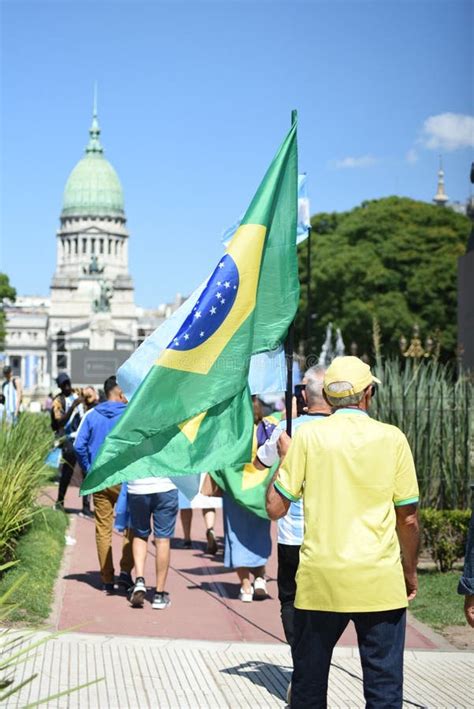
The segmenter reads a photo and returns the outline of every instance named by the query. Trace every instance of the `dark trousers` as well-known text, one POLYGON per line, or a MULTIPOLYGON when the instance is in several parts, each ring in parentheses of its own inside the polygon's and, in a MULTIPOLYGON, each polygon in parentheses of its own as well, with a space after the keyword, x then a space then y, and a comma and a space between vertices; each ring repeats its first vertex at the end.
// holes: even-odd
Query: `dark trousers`
MULTIPOLYGON (((76 457, 72 440, 67 438, 62 447, 62 452, 61 454, 62 460, 59 471, 60 476, 57 502, 63 504, 67 490, 72 478, 76 461, 76 457)), ((84 496, 82 499, 83 510, 90 510, 90 496, 84 496)))
POLYGON ((278 574, 277 578, 278 586, 278 595, 280 603, 281 618, 287 643, 291 646, 293 642, 294 630, 294 603, 296 592, 296 573, 298 568, 300 545, 288 545, 278 543, 278 574))
POLYGON ((293 667, 291 709, 326 709, 329 672, 333 649, 350 620, 355 623, 362 666, 364 693, 367 709, 401 709, 403 700, 403 654, 405 638, 406 616, 406 608, 388 611, 359 613, 345 613, 314 611, 295 609, 294 624, 294 640, 292 645, 293 667))

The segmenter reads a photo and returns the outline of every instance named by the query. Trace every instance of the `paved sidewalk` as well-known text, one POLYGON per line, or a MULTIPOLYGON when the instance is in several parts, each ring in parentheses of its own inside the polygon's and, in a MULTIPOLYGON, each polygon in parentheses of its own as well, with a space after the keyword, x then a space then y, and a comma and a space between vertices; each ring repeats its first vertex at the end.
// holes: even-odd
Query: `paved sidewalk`
MULTIPOLYGON (((114 634, 159 638, 222 641, 238 641, 283 644, 284 640, 281 623, 276 580, 276 541, 274 537, 273 552, 267 567, 269 598, 262 601, 245 604, 238 600, 239 584, 235 573, 224 568, 221 554, 216 559, 205 554, 204 525, 200 510, 195 510, 193 518, 193 548, 187 551, 181 547, 182 531, 179 521, 172 546, 171 567, 166 588, 171 594, 172 606, 164 611, 152 610, 151 605, 152 589, 143 609, 132 609, 123 595, 108 597, 101 592, 95 543, 94 520, 71 515, 72 523, 69 532, 78 541, 75 546, 67 548, 67 556, 63 571, 64 577, 57 590, 57 608, 51 624, 54 629, 65 629, 81 625, 81 631, 89 633, 114 634)), ((437 649, 450 647, 443 638, 410 619, 407 631, 407 649, 437 649)), ((154 548, 150 543, 146 571, 146 581, 150 588, 154 581, 154 548)), ((357 644, 352 623, 341 638, 339 646, 353 646, 357 644)), ((77 489, 71 488, 66 501, 68 508, 79 508, 77 489)), ((114 558, 117 569, 121 545, 121 536, 114 534, 114 558)), ((222 536, 222 513, 218 509, 216 530, 222 536)))
MULTIPOLYGON (((239 585, 234 573, 223 568, 222 557, 212 558, 205 554, 204 529, 200 512, 196 510, 193 531, 194 541, 192 550, 184 550, 179 543, 182 533, 179 523, 168 584, 173 606, 165 611, 154 611, 148 602, 143 609, 132 609, 123 595, 108 597, 102 593, 97 567, 93 520, 72 515, 69 532, 76 540, 76 545, 68 547, 56 589, 56 602, 50 625, 56 630, 81 625, 80 632, 66 633, 32 649, 26 662, 15 669, 15 683, 25 682, 33 673, 39 676, 1 705, 6 709, 30 706, 42 699, 99 679, 103 680, 69 695, 47 702, 49 708, 124 709, 167 709, 285 707, 286 691, 291 674, 291 657, 282 635, 277 595, 275 548, 268 565, 270 599, 243 605, 237 598, 239 585)), ((471 706, 474 654, 456 652, 442 638, 410 618, 407 635, 407 651, 405 655, 405 708, 461 708, 471 706)), ((361 672, 353 628, 349 627, 335 651, 330 675, 329 708, 364 707, 361 672)), ((150 554, 146 573, 148 584, 154 580, 154 557, 150 554)), ((68 507, 78 508, 77 489, 68 494, 68 507)), ((119 534, 114 536, 114 559, 119 560, 121 539, 119 534)), ((22 641, 32 643, 48 634, 42 632, 22 641)), ((218 512, 217 533, 222 533, 221 516, 218 512)))
MULTIPOLYGON (((287 706, 284 699, 291 671, 290 655, 286 646, 275 644, 225 643, 140 638, 71 633, 55 639, 33 651, 29 660, 14 673, 16 682, 23 681, 37 671, 39 676, 3 705, 7 709, 26 706, 36 701, 101 677, 105 680, 65 697, 48 702, 48 708, 85 707, 89 709, 183 709, 279 707, 287 706)), ((462 708, 472 706, 474 666, 474 655, 467 653, 453 653, 408 651, 405 656, 405 708, 462 708)), ((348 648, 336 648, 330 676, 329 708, 364 707, 359 659, 355 650, 348 648)))

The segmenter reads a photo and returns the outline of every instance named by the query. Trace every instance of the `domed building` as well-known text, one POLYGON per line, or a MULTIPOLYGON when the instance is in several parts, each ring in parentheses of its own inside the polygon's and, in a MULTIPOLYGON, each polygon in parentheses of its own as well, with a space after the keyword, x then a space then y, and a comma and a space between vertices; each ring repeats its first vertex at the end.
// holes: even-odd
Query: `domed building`
POLYGON ((94 107, 88 142, 83 156, 71 171, 65 185, 59 228, 56 237, 56 267, 52 280, 49 298, 21 296, 5 308, 7 317, 5 355, 15 374, 21 378, 28 398, 38 399, 55 387, 54 380, 60 371, 67 371, 75 385, 93 384, 100 385, 125 361, 139 343, 182 303, 180 295, 172 305, 159 305, 155 310, 146 310, 135 305, 133 283, 129 272, 128 259, 129 234, 127 228, 122 185, 114 168, 104 155, 97 113, 94 107))
POLYGON ((128 267, 128 245, 129 235, 127 230, 122 186, 115 170, 105 156, 100 140, 100 129, 95 109, 84 155, 70 173, 65 186, 57 240, 57 263, 51 286, 51 300, 49 316, 49 337, 52 352, 51 373, 54 378, 60 368, 70 370, 73 381, 86 382, 92 377, 97 379, 118 367, 134 348, 137 340, 137 313, 134 301, 134 290, 128 267))

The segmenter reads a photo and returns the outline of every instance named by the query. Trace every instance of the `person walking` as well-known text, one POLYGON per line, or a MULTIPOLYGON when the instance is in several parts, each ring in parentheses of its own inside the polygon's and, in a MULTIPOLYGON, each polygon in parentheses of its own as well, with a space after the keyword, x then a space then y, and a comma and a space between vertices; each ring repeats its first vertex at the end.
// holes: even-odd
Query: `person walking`
MULTIPOLYGON (((96 405, 86 413, 78 431, 74 446, 78 462, 85 475, 88 473, 106 436, 124 413, 126 406, 126 399, 114 376, 110 376, 104 383, 104 389, 106 401, 96 405)), ((115 580, 112 550, 112 539, 114 520, 114 509, 120 493, 120 485, 116 485, 93 494, 96 535, 96 543, 103 589, 109 595, 115 592, 115 580)), ((125 529, 123 539, 122 555, 120 563, 120 575, 118 581, 119 586, 127 590, 133 585, 131 574, 134 565, 129 531, 125 529)))
MULTIPOLYGON (((67 373, 63 372, 58 375, 56 382, 61 391, 53 399, 51 411, 51 426, 58 440, 61 450, 61 461, 59 469, 59 485, 56 509, 64 510, 64 502, 66 493, 72 477, 76 461, 76 457, 74 449, 74 440, 84 412, 83 403, 83 398, 73 391, 70 378, 67 373)), ((83 511, 87 513, 87 505, 83 500, 83 511)))
POLYGON ((167 608, 171 603, 170 594, 164 590, 169 569, 170 557, 170 540, 174 533, 178 511, 178 490, 168 477, 148 477, 128 482, 128 499, 130 518, 130 523, 133 533, 133 554, 136 577, 135 583, 129 594, 129 599, 132 607, 142 607, 144 602, 147 591, 145 579, 145 563, 147 554, 148 540, 152 530, 150 524, 153 519, 153 529, 156 554, 156 588, 151 608, 162 610, 167 608))
MULTIPOLYGON (((303 503, 301 499, 290 503, 288 514, 278 520, 278 535, 277 539, 278 561, 278 571, 277 575, 278 593, 281 609, 281 619, 287 643, 291 646, 293 642, 294 612, 294 604, 296 592, 296 577, 299 561, 300 547, 303 541, 304 523, 303 503)), ((331 414, 331 409, 323 396, 323 380, 326 368, 316 365, 305 372, 300 388, 304 402, 304 412, 292 420, 292 426, 293 432, 304 423, 327 417, 331 414)), ((254 464, 258 468, 271 468, 279 459, 278 442, 281 435, 286 429, 286 420, 282 420, 277 426, 268 440, 258 449, 254 464)))
MULTIPOLYGON (((82 389, 83 404, 84 414, 76 433, 76 440, 80 433, 80 431, 89 413, 99 402, 99 395, 95 387, 89 385, 82 389)), ((86 473, 76 458, 76 461, 71 480, 71 484, 80 487, 85 477, 86 473)), ((94 517, 94 513, 92 512, 90 503, 91 497, 89 494, 82 497, 82 501, 83 509, 79 516, 90 517, 94 517)))
POLYGON ((398 428, 372 419, 367 415, 376 382, 380 383, 372 374, 369 366, 356 357, 338 357, 331 363, 324 376, 324 396, 334 412, 330 417, 299 426, 290 445, 287 435, 281 435, 281 452, 286 455, 267 493, 267 511, 272 520, 286 515, 291 503, 303 497, 305 529, 298 570, 292 650, 293 666, 291 708, 326 708, 329 671, 333 649, 350 620, 355 624, 363 672, 364 695, 367 709, 401 708, 403 700, 403 658, 407 605, 417 594, 417 560, 419 537, 417 506, 419 493, 413 459, 406 437, 398 428))
POLYGON ((13 425, 17 423, 23 394, 23 390, 20 378, 13 375, 11 366, 7 365, 3 368, 3 373, 5 380, 2 385, 2 393, 5 398, 5 411, 4 413, 6 422, 13 425))
MULTIPOLYGON (((246 603, 267 598, 266 565, 271 553, 272 544, 270 530, 270 520, 259 516, 235 501, 229 493, 223 492, 223 499, 224 543, 224 566, 235 570, 240 582, 239 599, 246 603), (254 579, 252 585, 251 575, 254 579)), ((256 451, 271 435, 278 421, 274 416, 263 417, 263 409, 260 398, 253 396, 254 426, 252 449, 254 456, 256 451)), ((245 468, 246 472, 258 472, 250 462, 245 468)))

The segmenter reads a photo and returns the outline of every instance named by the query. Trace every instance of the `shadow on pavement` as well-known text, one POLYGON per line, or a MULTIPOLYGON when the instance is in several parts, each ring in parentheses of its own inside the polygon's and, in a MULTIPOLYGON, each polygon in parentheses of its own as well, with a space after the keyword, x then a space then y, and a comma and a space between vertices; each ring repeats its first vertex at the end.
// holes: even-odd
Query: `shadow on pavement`
POLYGON ((223 566, 218 566, 214 567, 208 566, 199 566, 201 567, 183 568, 179 568, 180 571, 191 575, 209 576, 210 574, 214 576, 215 575, 229 574, 229 569, 223 566))
POLYGON ((77 582, 85 583, 90 586, 98 590, 102 590, 102 583, 99 571, 88 571, 85 573, 70 574, 63 576, 64 580, 79 581, 77 582))
POLYGON ((283 667, 261 661, 247 661, 239 665, 221 670, 222 673, 248 678, 254 684, 265 688, 268 692, 284 701, 286 697, 287 688, 291 678, 292 670, 290 667, 283 667))

